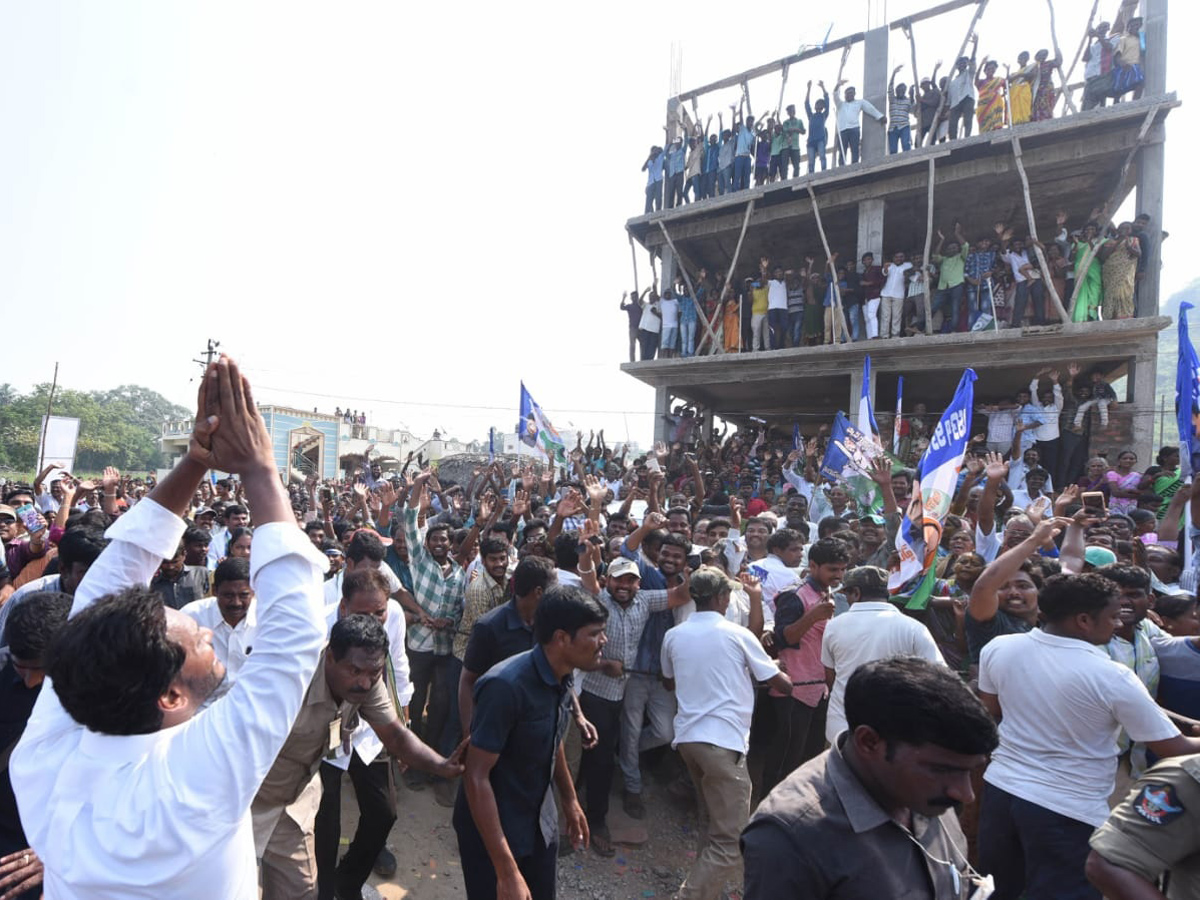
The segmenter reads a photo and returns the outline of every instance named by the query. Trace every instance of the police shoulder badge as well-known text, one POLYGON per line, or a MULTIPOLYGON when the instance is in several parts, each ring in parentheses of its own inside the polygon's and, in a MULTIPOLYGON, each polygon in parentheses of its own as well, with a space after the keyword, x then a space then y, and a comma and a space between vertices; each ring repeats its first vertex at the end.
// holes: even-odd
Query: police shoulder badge
POLYGON ((1150 824, 1158 826, 1169 824, 1187 811, 1178 799, 1175 789, 1172 785, 1151 783, 1144 786, 1133 800, 1133 806, 1136 813, 1150 824))

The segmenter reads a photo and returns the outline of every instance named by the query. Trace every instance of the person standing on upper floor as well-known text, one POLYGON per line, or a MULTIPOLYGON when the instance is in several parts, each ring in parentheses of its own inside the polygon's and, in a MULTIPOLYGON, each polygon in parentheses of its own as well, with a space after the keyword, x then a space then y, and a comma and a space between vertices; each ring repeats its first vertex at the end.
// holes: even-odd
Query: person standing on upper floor
POLYGON ((1111 26, 1109 22, 1105 21, 1095 26, 1089 33, 1089 40, 1082 57, 1085 64, 1084 73, 1084 86, 1081 107, 1084 111, 1105 105, 1111 93, 1113 84, 1113 58, 1114 52, 1120 41, 1120 36, 1110 36, 1111 26))
POLYGON ((947 87, 947 107, 949 118, 949 136, 951 140, 959 138, 959 123, 962 123, 962 138, 971 136, 975 112, 976 90, 975 84, 977 68, 976 59, 978 36, 972 33, 971 40, 971 57, 959 57, 956 63, 954 74, 950 77, 947 87))
POLYGON ((796 109, 794 104, 788 104, 785 109, 788 117, 782 122, 782 128, 786 141, 781 168, 781 175, 783 179, 800 176, 800 136, 807 132, 804 123, 796 117, 796 109), (789 177, 789 166, 791 173, 789 177))
POLYGON ((906 151, 911 150, 911 123, 916 105, 915 86, 910 90, 905 84, 895 84, 895 77, 903 67, 896 66, 889 81, 889 111, 887 135, 889 154, 895 154, 901 150, 906 151))
POLYGON ((1026 51, 1022 51, 1018 54, 1016 71, 1009 71, 1006 65, 1011 124, 1016 125, 1029 123, 1032 113, 1032 88, 1036 75, 1036 67, 1030 64, 1030 54, 1026 51))
MULTIPOLYGON (((1042 368, 1030 382, 1030 393, 1039 399, 1033 405, 1038 408, 1042 416, 1041 423, 1037 427, 1034 435, 1041 465, 1049 474, 1052 482, 1062 484, 1062 476, 1060 470, 1060 455, 1061 439, 1059 415, 1063 409, 1064 399, 1058 369, 1042 368), (1045 390, 1039 389, 1040 381, 1044 375, 1052 382, 1050 388, 1045 390)), ((1068 371, 1072 378, 1079 373, 1078 363, 1071 363, 1068 371)))
POLYGON ((672 358, 678 355, 679 323, 679 301, 674 290, 667 287, 663 292, 659 304, 662 326, 659 349, 659 358, 672 358))
POLYGON ((866 252, 862 258, 863 270, 858 281, 862 299, 862 314, 864 325, 864 338, 873 339, 878 338, 880 330, 879 311, 881 303, 881 293, 886 281, 881 267, 875 263, 875 258, 873 252, 866 252))
POLYGON ((671 143, 666 152, 665 174, 666 208, 670 209, 683 204, 684 184, 684 174, 686 166, 686 150, 682 137, 677 137, 671 143))
POLYGON ((984 74, 974 82, 978 98, 975 112, 978 122, 980 134, 1001 129, 1006 125, 1005 89, 1007 82, 1003 77, 997 76, 998 63, 985 56, 981 66, 984 74))
POLYGON ((768 324, 770 340, 770 349, 775 350, 787 347, 786 335, 788 331, 788 287, 783 266, 776 265, 773 269, 772 278, 767 282, 768 304, 768 324))
MULTIPOLYGON (((720 159, 721 151, 720 136, 714 132, 708 136, 704 151, 701 181, 701 190, 700 199, 706 199, 718 196, 718 189, 717 180, 720 169, 720 159)), ((719 193, 724 193, 723 185, 719 193)))
POLYGON ((1038 73, 1034 88, 1031 120, 1035 122, 1052 119, 1054 107, 1057 100, 1057 92, 1053 83, 1053 73, 1062 63, 1062 55, 1056 55, 1054 59, 1049 59, 1049 51, 1042 49, 1035 54, 1035 64, 1038 68, 1038 73))
POLYGON ((958 330, 958 323, 964 312, 965 296, 965 264, 970 248, 962 230, 961 223, 955 221, 954 239, 947 244, 942 230, 937 230, 938 242, 930 259, 939 265, 939 280, 931 308, 934 314, 940 309, 943 315, 941 330, 942 335, 958 330), (945 245, 945 253, 941 252, 945 245))
POLYGON ((893 254, 891 261, 884 264, 881 271, 885 281, 880 293, 881 302, 878 329, 879 336, 883 338, 899 337, 903 336, 903 307, 906 290, 906 273, 913 268, 913 264, 905 260, 905 254, 900 250, 893 254))
POLYGON ((665 157, 661 147, 655 145, 650 148, 649 154, 642 167, 642 171, 647 172, 647 182, 645 190, 645 198, 644 215, 662 209, 664 186, 664 171, 665 157))
POLYGON ((643 303, 641 316, 639 322, 638 338, 640 346, 640 357, 642 361, 653 360, 657 352, 662 326, 662 320, 659 307, 660 301, 656 290, 651 287, 648 298, 643 303))
POLYGON ((748 114, 744 120, 739 122, 735 118, 734 127, 735 144, 734 151, 733 191, 749 189, 755 144, 754 117, 748 114))
POLYGON ((805 107, 808 121, 807 156, 807 172, 813 174, 816 160, 820 160, 822 172, 826 170, 828 133, 827 128, 829 97, 822 80, 817 82, 824 96, 816 102, 815 110, 810 102, 812 83, 811 79, 806 88, 805 107))
POLYGON ((942 101, 942 93, 937 86, 937 72, 941 64, 940 60, 935 67, 931 77, 921 79, 920 90, 918 95, 920 130, 920 139, 923 144, 927 136, 933 129, 942 101))
POLYGON ((629 357, 631 363, 636 361, 636 353, 638 334, 642 312, 640 298, 635 290, 632 295, 628 292, 623 295, 620 308, 628 317, 629 357))
POLYGON ((856 99, 856 88, 846 87, 844 98, 841 93, 841 86, 847 82, 844 78, 835 85, 834 96, 838 132, 840 137, 839 165, 858 163, 861 138, 861 116, 864 112, 876 121, 883 123, 886 117, 870 101, 863 99, 856 99))

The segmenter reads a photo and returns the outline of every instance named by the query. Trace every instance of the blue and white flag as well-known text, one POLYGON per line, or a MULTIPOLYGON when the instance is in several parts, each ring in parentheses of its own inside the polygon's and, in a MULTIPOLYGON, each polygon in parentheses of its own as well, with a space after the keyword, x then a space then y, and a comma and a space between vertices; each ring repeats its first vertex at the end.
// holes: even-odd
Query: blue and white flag
POLYGON ((533 399, 522 382, 520 396, 520 418, 517 424, 517 435, 519 440, 526 445, 539 450, 551 458, 557 464, 566 465, 565 444, 540 407, 533 399))
POLYGON ((804 444, 799 425, 798 423, 794 423, 792 439, 793 446, 793 450, 799 450, 803 449, 804 444))
POLYGON ((1200 419, 1200 362, 1189 335, 1187 314, 1193 307, 1192 303, 1182 302, 1179 307, 1178 324, 1178 357, 1176 387, 1176 415, 1180 442, 1181 476, 1185 481, 1200 469, 1200 438, 1197 434, 1197 424, 1200 419))
POLYGON ((494 462, 495 460, 495 436, 494 427, 489 427, 489 463, 494 462))
MULTIPOLYGON (((841 485, 858 506, 860 513, 875 511, 881 503, 876 486, 870 475, 873 462, 881 451, 877 439, 869 433, 864 433, 849 421, 845 414, 839 411, 836 416, 819 473, 821 479, 830 483, 841 485)), ((822 509, 822 505, 814 501, 815 508, 822 509)))
POLYGON ((857 428, 862 434, 873 436, 878 443, 879 428, 876 422, 870 397, 871 390, 870 355, 864 357, 861 389, 857 413, 857 428))
POLYGON ((901 428, 903 421, 902 414, 903 376, 898 377, 895 418, 893 425, 893 432, 892 451, 894 455, 899 455, 901 436, 901 428))
POLYGON ((973 386, 977 376, 972 369, 966 369, 961 377, 956 393, 941 418, 918 465, 914 481, 912 502, 905 512, 895 543, 900 555, 900 569, 889 576, 889 589, 892 594, 906 596, 908 608, 921 609, 927 605, 934 581, 936 556, 942 532, 942 523, 949 509, 957 484, 958 475, 968 445, 973 405, 973 386))

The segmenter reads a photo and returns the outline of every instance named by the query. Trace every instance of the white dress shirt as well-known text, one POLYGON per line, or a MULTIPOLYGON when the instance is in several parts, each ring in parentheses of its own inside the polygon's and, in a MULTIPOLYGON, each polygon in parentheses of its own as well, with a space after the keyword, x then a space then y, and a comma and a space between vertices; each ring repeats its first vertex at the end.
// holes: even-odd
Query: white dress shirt
POLYGON ((825 735, 832 744, 838 735, 847 728, 844 710, 844 691, 849 678, 860 666, 872 661, 903 656, 916 656, 941 664, 945 663, 935 641, 926 627, 920 622, 904 614, 888 601, 861 601, 850 606, 846 613, 829 621, 822 636, 821 663, 837 673, 829 699, 825 735))
POLYGON ((667 631, 661 653, 663 676, 675 679, 675 695, 678 707, 674 720, 673 748, 682 743, 704 742, 740 753, 747 752, 756 683, 771 679, 780 671, 750 631, 725 619, 719 612, 707 610, 695 613, 685 622, 667 631))
MULTIPOLYGON (((406 637, 406 624, 403 611, 397 601, 388 598, 386 616, 383 624, 388 635, 390 660, 395 679, 396 695, 401 706, 407 706, 414 692, 411 680, 405 641, 406 637)), ((351 743, 353 750, 365 764, 371 764, 385 748, 376 733, 366 722, 360 721, 358 727, 352 732, 351 743)), ((342 770, 348 769, 350 758, 344 742, 339 745, 333 758, 324 761, 342 770)), ((338 617, 338 603, 326 608, 326 623, 330 632, 338 617)))
POLYGON ((251 600, 245 616, 235 627, 231 627, 225 620, 218 606, 216 597, 206 597, 185 604, 179 611, 194 619, 202 627, 210 629, 213 633, 212 644, 216 655, 226 667, 228 680, 235 681, 242 667, 252 650, 257 631, 257 598, 251 600))
MULTIPOLYGON (((328 562, 293 523, 269 523, 257 529, 251 559, 251 581, 257 596, 259 623, 254 652, 224 698, 183 724, 146 734, 114 735, 95 733, 76 722, 62 707, 49 679, 41 692, 23 736, 11 757, 10 770, 25 832, 45 866, 45 895, 56 900, 127 900, 133 898, 184 900, 256 900, 258 893, 256 863, 249 811, 254 795, 289 734, 326 639, 321 603, 321 574, 328 562)), ((102 597, 132 585, 147 585, 163 559, 174 555, 185 527, 183 521, 149 498, 119 519, 106 533, 113 540, 90 569, 75 595, 73 615, 102 597)))

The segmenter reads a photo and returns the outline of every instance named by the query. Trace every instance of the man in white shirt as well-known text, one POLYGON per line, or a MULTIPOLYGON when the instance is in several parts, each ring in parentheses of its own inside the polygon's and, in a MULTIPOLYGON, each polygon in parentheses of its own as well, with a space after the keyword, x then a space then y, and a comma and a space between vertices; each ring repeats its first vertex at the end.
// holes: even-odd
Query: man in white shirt
MULTIPOLYGON (((372 729, 361 724, 351 734, 349 748, 344 741, 321 765, 322 798, 315 822, 315 848, 318 876, 318 900, 359 896, 373 866, 395 873, 395 859, 386 849, 386 839, 396 818, 395 782, 390 758, 383 751, 383 743, 372 729), (340 863, 338 857, 341 834, 341 793, 342 773, 348 771, 353 785, 359 813, 359 825, 340 863)), ((387 632, 389 649, 384 676, 397 713, 403 715, 413 693, 405 648, 405 617, 399 604, 388 597, 388 584, 380 571, 364 566, 345 577, 341 602, 326 610, 329 629, 341 618, 350 615, 368 615, 379 621, 387 632)))
POLYGON ((766 543, 767 556, 750 564, 750 573, 761 581, 764 610, 768 628, 774 624, 774 598, 783 591, 797 586, 800 582, 800 567, 803 559, 805 544, 799 532, 789 528, 783 528, 771 534, 766 543))
POLYGON ((833 744, 847 726, 844 711, 845 686, 853 672, 868 662, 900 656, 918 657, 944 665, 944 660, 933 637, 922 623, 904 614, 888 600, 887 571, 873 566, 861 566, 850 571, 843 580, 842 589, 850 606, 846 614, 831 619, 826 627, 821 644, 821 658, 830 692, 825 731, 826 740, 833 744))
POLYGON ((257 627, 257 614, 254 591, 250 581, 250 563, 246 558, 233 557, 223 561, 214 572, 214 596, 192 601, 179 610, 194 619, 199 626, 212 631, 212 645, 217 657, 225 667, 227 681, 234 682, 252 651, 257 627))
POLYGON ((886 280, 881 293, 881 304, 879 320, 879 337, 884 338, 903 336, 903 302, 906 295, 906 273, 913 268, 913 263, 906 261, 904 252, 897 251, 890 262, 885 263, 882 270, 886 280))
POLYGON ((672 746, 680 752, 709 816, 705 843, 677 895, 682 900, 719 896, 730 871, 740 862, 739 836, 749 817, 751 789, 746 760, 756 684, 767 681, 780 692, 791 691, 791 683, 748 630, 725 620, 725 610, 738 584, 715 567, 703 567, 691 576, 689 591, 698 611, 685 622, 667 632, 661 652, 663 674, 675 691, 678 703, 672 746))
POLYGON ((663 292, 659 305, 661 320, 660 358, 666 358, 675 357, 678 353, 679 321, 679 301, 672 289, 668 288, 663 292))
POLYGON ((1051 479, 1061 481, 1061 474, 1059 468, 1061 442, 1059 417, 1063 409, 1064 399, 1057 369, 1042 369, 1030 384, 1030 394, 1039 401, 1031 403, 1041 414, 1040 422, 1034 433, 1041 466, 1048 472, 1051 479), (1038 392, 1039 381, 1044 374, 1051 380, 1051 389, 1038 392))
POLYGON ((835 85, 834 96, 837 126, 840 137, 839 164, 858 163, 861 134, 861 115, 864 112, 881 124, 885 121, 885 115, 867 100, 856 99, 856 88, 846 87, 844 100, 841 94, 841 86, 847 82, 844 78, 835 85))
POLYGON ((147 497, 108 530, 111 542, 76 591, 73 611, 46 663, 50 690, 43 690, 9 766, 29 843, 45 863, 46 895, 57 898, 180 900, 255 900, 257 881, 249 805, 290 731, 325 640, 319 590, 325 562, 296 527, 289 500, 278 479, 270 437, 236 365, 224 357, 208 368, 201 386, 196 425, 187 454, 147 497), (255 652, 228 693, 201 716, 194 715, 226 676, 207 631, 178 611, 168 609, 145 587, 163 559, 174 554, 185 527, 182 515, 210 466, 241 474, 259 522, 251 558, 251 579, 259 601, 260 623, 255 652))
POLYGON ((788 304, 787 291, 787 284, 783 267, 776 265, 773 270, 773 276, 768 282, 768 323, 770 339, 770 350, 784 348, 786 341, 788 304))
POLYGON ((378 570, 387 583, 389 596, 397 596, 403 589, 400 580, 385 562, 386 550, 378 534, 368 529, 359 529, 353 536, 345 547, 345 567, 324 583, 323 590, 324 606, 326 610, 336 607, 341 601, 343 596, 343 581, 351 573, 363 568, 372 568, 378 570))
POLYGON ((976 62, 977 36, 973 34, 971 38, 972 44, 972 53, 970 57, 961 57, 957 60, 955 72, 950 78, 947 87, 947 106, 949 127, 948 132, 950 139, 956 139, 960 136, 958 127, 961 119, 963 127, 962 137, 970 137, 972 129, 977 95, 975 84, 977 66, 976 62))
POLYGON ((1039 606, 1045 621, 1044 629, 994 638, 980 654, 979 697, 999 723, 1000 742, 985 776, 979 832, 980 869, 995 876, 998 898, 1037 900, 1096 897, 1083 874, 1092 832, 1108 818, 1108 799, 1114 789, 1120 728, 1162 758, 1200 752, 1200 739, 1183 737, 1131 670, 1109 659, 1104 649, 1122 620, 1119 588, 1100 574, 1053 575, 1039 594, 1039 606))

